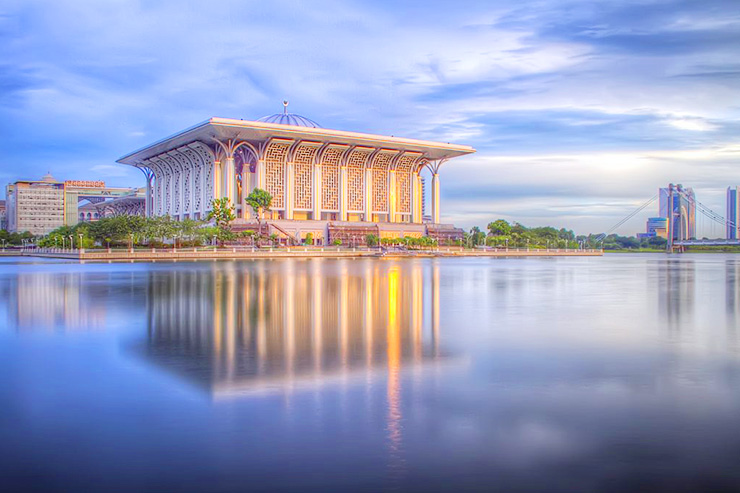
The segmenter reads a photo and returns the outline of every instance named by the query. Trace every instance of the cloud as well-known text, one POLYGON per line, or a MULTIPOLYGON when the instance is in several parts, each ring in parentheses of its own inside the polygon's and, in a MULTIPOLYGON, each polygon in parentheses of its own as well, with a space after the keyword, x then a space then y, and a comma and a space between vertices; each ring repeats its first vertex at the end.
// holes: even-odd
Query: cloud
MULTIPOLYGON (((55 175, 77 179, 98 172, 130 186, 144 183, 138 172, 113 164, 119 156, 212 116, 254 119, 280 110, 282 98, 291 100, 291 109, 332 128, 407 136, 474 145, 480 152, 443 167, 444 217, 467 226, 473 221, 486 222, 493 212, 524 222, 540 221, 581 230, 604 230, 618 214, 616 204, 623 204, 623 215, 648 192, 671 181, 692 185, 722 212, 720 191, 740 178, 720 149, 740 144, 740 88, 736 83, 740 57, 736 49, 740 19, 735 2, 674 0, 622 2, 558 1, 473 1, 460 6, 422 2, 329 2, 219 2, 218 6, 176 2, 6 2, 0 9, 0 39, 7 53, 0 67, 0 160, 6 177, 44 174, 52 162, 55 175), (482 179, 470 182, 470 169, 480 170, 482 179)), ((641 224, 630 222, 624 232, 641 230, 641 224)))

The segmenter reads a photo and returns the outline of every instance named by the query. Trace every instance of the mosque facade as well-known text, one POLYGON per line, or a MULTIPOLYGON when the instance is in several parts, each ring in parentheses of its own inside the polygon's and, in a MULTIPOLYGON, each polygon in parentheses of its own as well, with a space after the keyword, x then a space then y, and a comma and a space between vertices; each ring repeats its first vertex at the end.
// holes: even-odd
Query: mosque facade
POLYGON ((147 188, 146 211, 147 216, 168 215, 177 219, 204 219, 210 210, 213 199, 226 197, 234 205, 240 224, 252 221, 252 210, 246 205, 246 197, 255 188, 265 189, 272 197, 272 206, 264 219, 286 235, 300 238, 311 232, 314 238, 325 241, 344 232, 353 231, 358 234, 375 231, 382 237, 403 235, 418 236, 446 228, 440 225, 440 167, 451 159, 475 152, 472 147, 461 145, 322 128, 313 120, 288 112, 284 101, 284 111, 255 121, 220 118, 212 118, 122 157, 117 162, 136 167, 145 174, 147 188), (425 220, 421 173, 427 169, 431 175, 431 216, 425 220))

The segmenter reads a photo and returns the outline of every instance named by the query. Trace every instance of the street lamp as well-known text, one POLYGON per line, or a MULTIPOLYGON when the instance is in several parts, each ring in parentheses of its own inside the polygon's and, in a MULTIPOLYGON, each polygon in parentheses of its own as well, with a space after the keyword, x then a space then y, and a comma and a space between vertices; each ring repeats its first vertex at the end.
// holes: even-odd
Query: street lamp
POLYGON ((83 234, 81 233, 78 234, 79 240, 78 245, 78 249, 80 249, 82 248, 82 244, 83 234))
POLYGON ((73 239, 73 235, 69 235, 70 245, 70 250, 73 250, 74 248, 73 239))
POLYGON ((66 248, 66 240, 64 236, 61 236, 62 240, 62 250, 65 250, 66 248))
POLYGON ((509 238, 505 238, 505 243, 506 251, 508 251, 508 248, 509 238))

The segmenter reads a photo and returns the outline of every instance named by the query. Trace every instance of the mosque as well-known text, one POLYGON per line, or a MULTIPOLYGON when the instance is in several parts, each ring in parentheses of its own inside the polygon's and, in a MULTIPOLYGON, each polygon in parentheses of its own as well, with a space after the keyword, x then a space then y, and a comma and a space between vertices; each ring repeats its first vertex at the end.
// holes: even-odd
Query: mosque
POLYGON ((214 117, 124 156, 117 162, 139 168, 146 177, 146 212, 147 216, 168 215, 179 220, 186 218, 201 219, 207 217, 212 199, 226 197, 234 205, 238 219, 234 228, 248 229, 252 224, 252 212, 244 200, 254 188, 262 188, 273 197, 271 209, 264 219, 270 230, 296 242, 303 241, 309 233, 317 244, 326 244, 337 239, 359 245, 370 232, 380 237, 417 236, 428 235, 443 240, 458 239, 463 232, 451 225, 440 224, 440 167, 450 159, 476 152, 468 146, 323 128, 313 120, 288 112, 288 101, 283 102, 283 112, 252 121, 214 117), (421 173, 426 167, 431 175, 431 217, 422 218, 423 196, 421 173))

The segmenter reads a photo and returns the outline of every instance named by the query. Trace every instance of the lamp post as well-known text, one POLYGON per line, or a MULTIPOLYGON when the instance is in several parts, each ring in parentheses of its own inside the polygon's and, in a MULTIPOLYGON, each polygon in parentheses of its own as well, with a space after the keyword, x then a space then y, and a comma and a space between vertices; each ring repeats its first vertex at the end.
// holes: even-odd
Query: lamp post
POLYGON ((62 249, 63 251, 66 250, 66 240, 64 236, 61 236, 62 240, 62 249))
POLYGON ((70 245, 70 251, 74 249, 73 239, 73 235, 69 235, 70 245))
POLYGON ((84 234, 80 233, 78 235, 79 240, 78 243, 78 249, 81 250, 83 245, 82 239, 83 241, 83 235, 84 234))
POLYGON ((505 247, 507 252, 508 252, 508 248, 509 238, 505 238, 505 247))

